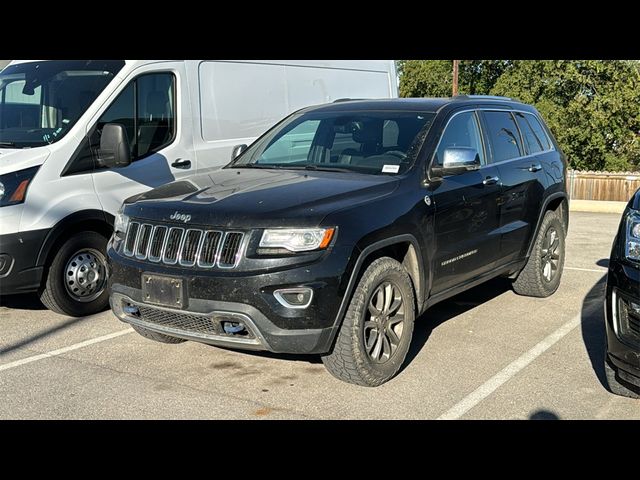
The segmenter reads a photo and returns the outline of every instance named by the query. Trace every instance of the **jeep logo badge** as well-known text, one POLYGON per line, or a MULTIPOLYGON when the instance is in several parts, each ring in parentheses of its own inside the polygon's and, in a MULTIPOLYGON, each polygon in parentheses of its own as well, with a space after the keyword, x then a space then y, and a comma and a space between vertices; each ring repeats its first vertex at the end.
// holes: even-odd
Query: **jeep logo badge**
POLYGON ((172 220, 181 221, 185 223, 189 222, 191 219, 191 215, 179 213, 177 210, 176 212, 169 217, 172 220))

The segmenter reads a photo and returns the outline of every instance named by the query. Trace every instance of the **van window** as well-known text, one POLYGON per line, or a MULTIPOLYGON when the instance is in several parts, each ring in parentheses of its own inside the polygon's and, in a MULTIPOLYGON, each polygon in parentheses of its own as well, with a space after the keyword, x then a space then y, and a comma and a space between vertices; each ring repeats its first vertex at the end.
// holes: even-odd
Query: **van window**
POLYGON ((102 129, 106 123, 117 123, 124 126, 129 140, 132 160, 136 161, 161 149, 172 141, 175 135, 175 77, 170 73, 155 73, 142 75, 131 81, 99 118, 87 139, 83 141, 67 167, 63 172, 64 175, 92 170, 97 159, 102 129))
POLYGON ((0 72, 0 148, 33 148, 53 143, 64 137, 124 65, 124 61, 81 60, 61 61, 50 61, 28 62, 10 65, 0 72))
POLYGON ((450 147, 467 147, 474 148, 477 152, 483 165, 485 162, 480 132, 476 116, 473 112, 465 112, 454 116, 447 126, 440 140, 436 154, 434 164, 442 165, 444 150, 450 147))
POLYGON ((516 112, 515 115, 519 128, 523 138, 527 154, 534 154, 542 151, 543 149, 542 144, 532 129, 529 123, 525 117, 523 113, 516 112))
POLYGON ((529 124, 535 133, 537 137, 540 141, 544 151, 552 149, 549 139, 538 119, 535 115, 531 114, 526 114, 526 119, 528 120, 529 124))
POLYGON ((493 148, 493 161, 498 162, 519 157, 524 155, 518 130, 514 119, 510 112, 502 111, 485 111, 484 115, 487 124, 488 132, 493 148))

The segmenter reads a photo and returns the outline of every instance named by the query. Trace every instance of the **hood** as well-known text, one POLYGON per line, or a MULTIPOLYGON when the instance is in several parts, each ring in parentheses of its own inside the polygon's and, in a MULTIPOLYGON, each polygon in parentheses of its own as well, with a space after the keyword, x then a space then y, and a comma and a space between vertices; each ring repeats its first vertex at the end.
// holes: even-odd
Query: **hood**
POLYGON ((293 226, 315 226, 328 214, 336 210, 367 202, 393 192, 399 181, 391 176, 379 176, 340 172, 300 171, 246 169, 221 169, 210 174, 197 176, 167 184, 130 199, 133 203, 127 205, 125 211, 129 216, 162 222, 178 222, 188 224, 202 224, 226 228, 259 228, 293 226))
POLYGON ((12 149, 0 148, 0 175, 17 171, 36 166, 42 165, 49 155, 51 151, 45 147, 36 147, 38 148, 12 149))

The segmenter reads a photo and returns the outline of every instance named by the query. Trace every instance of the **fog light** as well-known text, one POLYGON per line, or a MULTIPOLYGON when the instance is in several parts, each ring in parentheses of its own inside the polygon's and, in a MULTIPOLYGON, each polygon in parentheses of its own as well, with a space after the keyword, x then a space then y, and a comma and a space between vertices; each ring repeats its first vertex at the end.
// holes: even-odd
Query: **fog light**
POLYGON ((133 317, 138 317, 140 316, 140 312, 138 307, 134 305, 126 303, 123 307, 123 312, 128 315, 135 316, 133 317))
POLYGON ((286 289, 279 289, 274 292, 274 296, 279 303, 287 308, 300 309, 306 308, 310 305, 313 298, 313 290, 310 288, 290 288, 286 289))
POLYGON ((247 335, 248 333, 245 326, 242 322, 235 322, 224 321, 222 324, 224 332, 231 335, 247 335))

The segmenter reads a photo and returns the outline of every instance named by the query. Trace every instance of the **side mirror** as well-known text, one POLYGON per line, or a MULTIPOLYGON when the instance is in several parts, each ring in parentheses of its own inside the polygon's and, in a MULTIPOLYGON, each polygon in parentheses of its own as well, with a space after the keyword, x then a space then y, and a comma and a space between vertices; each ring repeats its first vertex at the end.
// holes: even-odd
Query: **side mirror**
POLYGON ((248 148, 249 147, 245 144, 240 144, 233 147, 231 155, 231 160, 233 160, 236 158, 248 148))
POLYGON ((463 173, 464 172, 478 170, 481 166, 480 158, 477 151, 473 148, 469 147, 449 147, 444 150, 442 167, 440 169, 442 175, 463 173))
POLYGON ((130 147, 126 130, 122 124, 108 123, 103 126, 98 155, 98 166, 103 167, 123 167, 131 164, 130 147))

